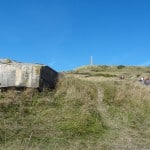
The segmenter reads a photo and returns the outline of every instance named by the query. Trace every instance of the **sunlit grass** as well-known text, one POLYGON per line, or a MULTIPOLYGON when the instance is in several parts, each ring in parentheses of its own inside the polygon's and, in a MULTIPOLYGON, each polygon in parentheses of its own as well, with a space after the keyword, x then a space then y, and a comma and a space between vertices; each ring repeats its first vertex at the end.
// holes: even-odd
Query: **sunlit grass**
POLYGON ((69 149, 73 150, 84 149, 105 149, 149 149, 150 141, 150 87, 142 85, 138 82, 138 78, 142 75, 148 75, 149 68, 132 68, 124 67, 95 66, 89 66, 72 72, 66 73, 65 77, 60 80, 55 90, 42 92, 40 93, 36 91, 28 90, 22 92, 18 92, 11 90, 0 94, 0 150, 17 150, 24 149, 28 150, 53 149, 58 149, 62 150, 69 149), (118 78, 123 72, 126 76, 125 80, 121 80, 118 78), (88 72, 89 77, 86 77, 88 72))

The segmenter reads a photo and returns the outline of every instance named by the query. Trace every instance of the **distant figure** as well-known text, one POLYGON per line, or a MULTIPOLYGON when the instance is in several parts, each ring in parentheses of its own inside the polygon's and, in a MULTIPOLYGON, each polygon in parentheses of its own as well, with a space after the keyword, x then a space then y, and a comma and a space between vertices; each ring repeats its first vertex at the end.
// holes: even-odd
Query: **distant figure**
POLYGON ((150 79, 149 78, 145 79, 143 78, 145 77, 141 77, 139 81, 143 84, 146 85, 150 85, 150 79))
POLYGON ((142 77, 139 79, 139 83, 140 81, 143 85, 144 83, 144 77, 142 77))
POLYGON ((144 81, 144 77, 141 77, 139 81, 144 81))
POLYGON ((121 75, 120 78, 120 80, 124 80, 125 79, 124 75, 121 75))
POLYGON ((146 79, 145 81, 144 79, 144 84, 146 85, 150 85, 150 79, 146 79))

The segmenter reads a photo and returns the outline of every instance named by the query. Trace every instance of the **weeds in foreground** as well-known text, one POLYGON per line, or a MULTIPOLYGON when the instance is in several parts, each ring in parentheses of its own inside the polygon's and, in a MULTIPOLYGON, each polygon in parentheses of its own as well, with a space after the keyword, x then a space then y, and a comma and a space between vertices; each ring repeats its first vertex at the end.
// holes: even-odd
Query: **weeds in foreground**
POLYGON ((94 139, 100 138, 104 134, 107 129, 107 127, 100 113, 97 109, 97 100, 96 102, 97 94, 97 90, 95 85, 89 82, 83 81, 73 78, 67 78, 59 82, 57 90, 49 92, 39 93, 34 92, 30 91, 31 92, 26 91, 22 93, 16 93, 15 91, 11 91, 2 94, 4 98, 1 98, 0 103, 0 117, 1 115, 0 124, 0 143, 3 148, 7 148, 8 144, 18 141, 19 146, 27 149, 31 148, 36 148, 37 144, 39 149, 46 149, 46 147, 54 146, 59 145, 59 149, 63 144, 66 148, 68 139, 70 142, 79 139, 86 141, 87 137, 91 137, 94 139))
POLYGON ((149 129, 150 121, 150 99, 149 101, 150 94, 148 88, 129 82, 110 81, 94 82, 81 80, 71 77, 66 77, 58 83, 56 90, 39 93, 31 91, 26 91, 18 93, 14 91, 9 91, 6 93, 0 93, 0 149, 7 150, 20 149, 37 150, 44 149, 48 150, 49 149, 71 149, 75 150, 80 149, 134 149, 142 149, 140 148, 148 149, 150 142, 150 127, 149 129), (102 100, 98 101, 100 96, 97 94, 103 92, 102 100), (100 109, 106 109, 101 113, 100 109))

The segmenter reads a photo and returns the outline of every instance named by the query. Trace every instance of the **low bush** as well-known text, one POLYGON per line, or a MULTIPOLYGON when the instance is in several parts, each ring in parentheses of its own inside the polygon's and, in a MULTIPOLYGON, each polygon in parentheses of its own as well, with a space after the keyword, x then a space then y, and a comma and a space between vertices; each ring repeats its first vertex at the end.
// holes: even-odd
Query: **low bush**
POLYGON ((120 65, 116 67, 118 68, 116 69, 122 69, 126 67, 127 66, 121 65, 120 65))

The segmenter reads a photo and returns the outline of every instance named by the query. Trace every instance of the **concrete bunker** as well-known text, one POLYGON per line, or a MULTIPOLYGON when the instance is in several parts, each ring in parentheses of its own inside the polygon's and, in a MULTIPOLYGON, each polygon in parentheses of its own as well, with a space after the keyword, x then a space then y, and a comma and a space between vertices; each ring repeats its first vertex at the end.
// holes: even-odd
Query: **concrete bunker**
POLYGON ((58 72, 57 72, 51 68, 45 65, 38 64, 22 63, 14 61, 7 59, 0 59, 0 89, 11 88, 11 87, 22 88, 35 88, 40 90, 56 88, 55 87, 58 80, 58 72))

